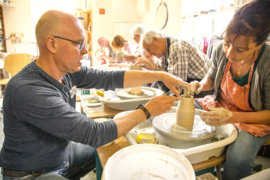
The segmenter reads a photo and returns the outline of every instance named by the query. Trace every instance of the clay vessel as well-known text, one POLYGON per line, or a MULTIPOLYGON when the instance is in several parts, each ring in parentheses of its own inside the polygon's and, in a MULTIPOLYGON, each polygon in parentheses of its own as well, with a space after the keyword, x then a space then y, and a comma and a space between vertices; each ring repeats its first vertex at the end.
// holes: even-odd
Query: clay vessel
POLYGON ((129 70, 142 70, 142 66, 141 65, 137 65, 131 64, 130 63, 129 70))
POLYGON ((195 113, 194 99, 193 96, 182 96, 181 99, 178 104, 176 111, 176 124, 183 127, 188 128, 193 128, 195 113))

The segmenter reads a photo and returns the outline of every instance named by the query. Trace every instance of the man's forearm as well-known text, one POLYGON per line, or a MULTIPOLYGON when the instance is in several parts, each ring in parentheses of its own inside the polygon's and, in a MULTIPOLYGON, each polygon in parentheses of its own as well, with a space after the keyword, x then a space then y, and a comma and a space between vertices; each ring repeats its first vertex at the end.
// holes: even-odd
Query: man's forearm
POLYGON ((150 71, 137 71, 133 70, 135 71, 126 71, 124 77, 124 88, 126 88, 140 86, 147 83, 162 80, 162 77, 166 75, 162 72, 150 71))
POLYGON ((137 110, 125 116, 115 119, 114 120, 116 124, 118 131, 118 137, 125 135, 127 133, 133 128, 139 124, 146 119, 146 116, 144 112, 140 109, 137 110))

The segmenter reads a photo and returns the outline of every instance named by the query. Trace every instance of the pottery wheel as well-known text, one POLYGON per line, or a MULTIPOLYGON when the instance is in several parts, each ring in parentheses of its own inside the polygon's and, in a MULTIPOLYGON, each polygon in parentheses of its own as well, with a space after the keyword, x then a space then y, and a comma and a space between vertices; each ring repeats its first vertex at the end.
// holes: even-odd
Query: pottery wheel
POLYGON ((134 95, 128 94, 126 91, 128 90, 121 90, 123 91, 119 91, 116 93, 118 97, 125 99, 135 99, 144 98, 148 98, 154 96, 154 92, 149 90, 141 90, 145 93, 142 95, 134 95))
POLYGON ((153 119, 153 127, 155 131, 162 135, 166 137, 174 140, 191 141, 199 141, 208 139, 213 138, 216 134, 216 127, 214 126, 209 126, 204 123, 201 119, 199 115, 195 115, 195 117, 193 129, 187 129, 176 124, 176 113, 166 113, 159 116, 158 116, 153 119))

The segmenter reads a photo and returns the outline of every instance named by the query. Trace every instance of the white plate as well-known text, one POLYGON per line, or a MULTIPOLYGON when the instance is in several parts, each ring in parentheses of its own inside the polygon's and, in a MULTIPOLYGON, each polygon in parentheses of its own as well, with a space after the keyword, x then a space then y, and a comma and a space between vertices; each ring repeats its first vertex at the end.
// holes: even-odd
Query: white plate
POLYGON ((148 98, 154 96, 154 92, 149 90, 144 90, 146 89, 142 90, 144 93, 143 95, 132 95, 127 93, 127 90, 118 91, 117 94, 117 96, 121 97, 119 98, 130 99, 135 99, 144 98, 148 98))
POLYGON ((181 180, 195 180, 195 174, 193 169, 190 163, 184 155, 164 146, 157 145, 151 144, 141 144, 137 145, 129 146, 118 151, 108 160, 103 171, 102 180, 181 180))
POLYGON ((85 106, 90 107, 97 107, 101 106, 101 103, 93 103, 91 104, 85 104, 85 106))
MULTIPOLYGON (((148 90, 153 92, 154 94, 154 96, 146 98, 132 99, 126 99, 120 98, 117 96, 117 92, 120 91, 122 91, 123 89, 117 89, 114 91, 107 91, 103 92, 105 93, 103 97, 100 96, 95 93, 97 92, 94 92, 95 96, 97 97, 99 101, 103 103, 110 108, 118 110, 134 110, 140 104, 145 104, 151 99, 154 97, 163 95, 164 94, 163 91, 160 90, 155 88, 147 87, 141 87, 142 90, 148 90)), ((128 90, 129 89, 125 89, 124 90, 128 90)))

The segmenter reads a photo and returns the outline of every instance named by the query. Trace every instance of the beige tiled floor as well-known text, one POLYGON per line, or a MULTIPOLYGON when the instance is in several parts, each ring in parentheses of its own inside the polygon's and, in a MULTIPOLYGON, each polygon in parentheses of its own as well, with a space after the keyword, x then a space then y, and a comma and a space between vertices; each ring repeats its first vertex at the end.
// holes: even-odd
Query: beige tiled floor
POLYGON ((92 171, 85 176, 86 177, 81 178, 81 180, 96 180, 96 173, 95 173, 92 171))

